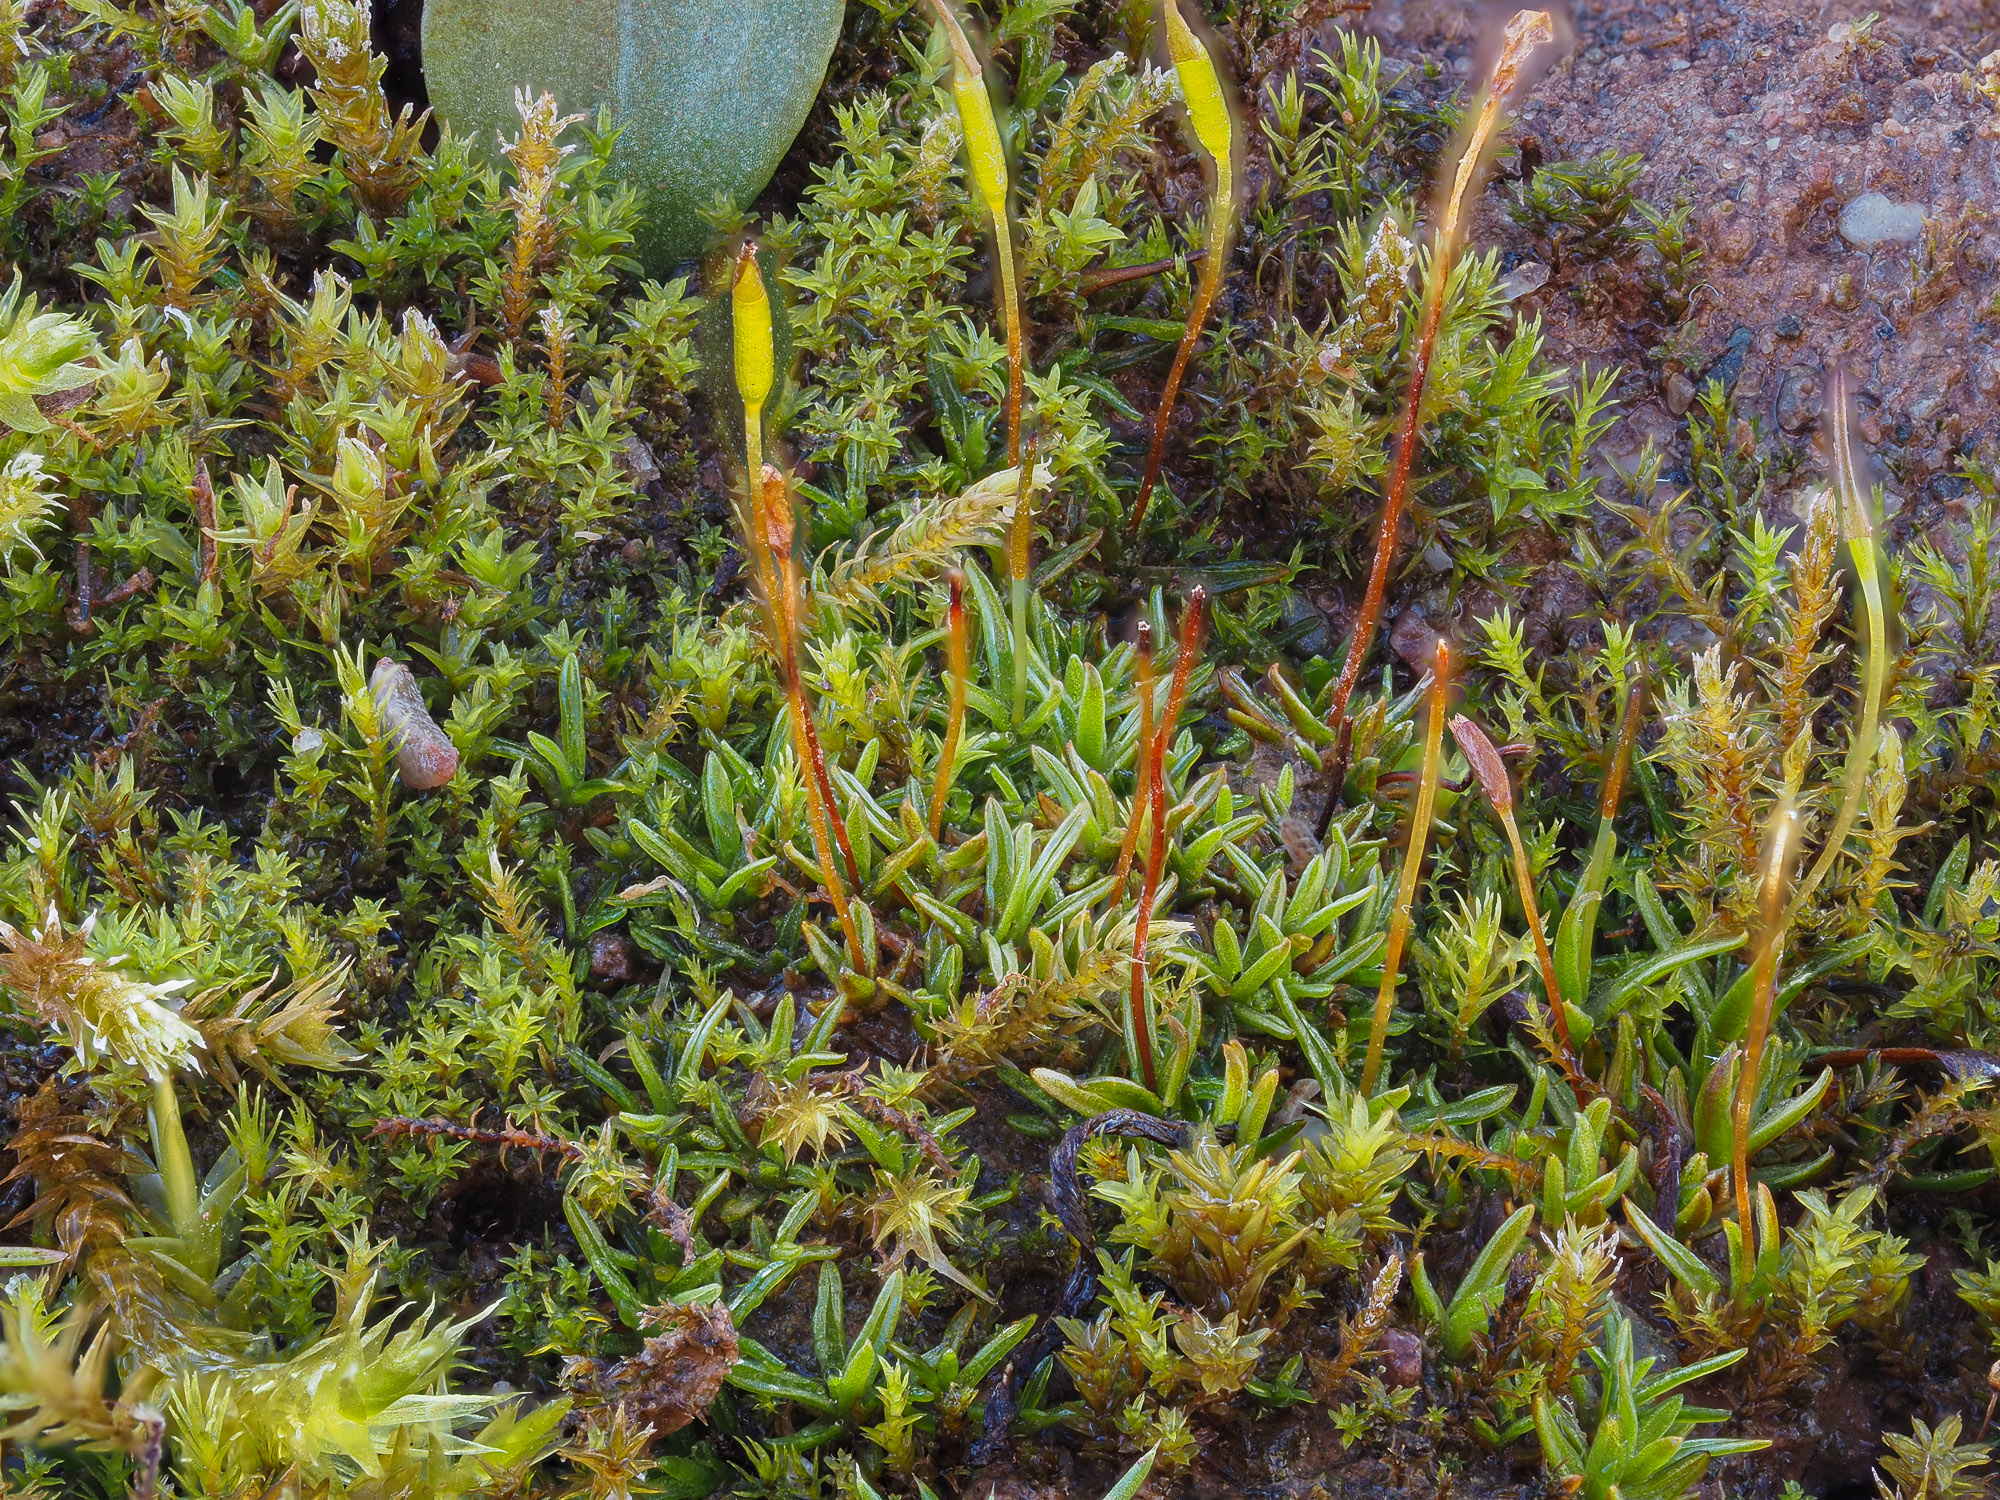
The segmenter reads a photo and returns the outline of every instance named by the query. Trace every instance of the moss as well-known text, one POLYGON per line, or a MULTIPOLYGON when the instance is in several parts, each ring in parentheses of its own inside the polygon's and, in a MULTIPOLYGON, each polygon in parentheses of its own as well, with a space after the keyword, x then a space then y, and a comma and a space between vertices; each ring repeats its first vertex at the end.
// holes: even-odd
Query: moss
MULTIPOLYGON (((1238 101, 1247 194, 1142 532, 1127 534, 1161 384, 1215 246, 1166 72, 1134 57, 1144 8, 1016 0, 985 12, 986 71, 1013 82, 1004 131, 1023 304, 1022 464, 1007 461, 1010 371, 982 198, 967 181, 948 39, 906 4, 855 7, 826 116, 752 226, 759 248, 660 283, 628 261, 634 200, 609 172, 612 127, 526 96, 504 169, 390 109, 351 0, 321 0, 298 33, 312 87, 271 76, 300 18, 233 5, 0 4, 9 160, 9 291, 0 314, 0 600, 13 806, 0 875, 0 975, 17 1203, 0 1337, 6 1481, 15 1493, 247 1495, 290 1481, 349 1496, 974 1494, 997 1457, 1094 1494, 1210 1482, 1278 1432, 1341 1454, 1357 1483, 1495 1482, 1523 1458, 1569 1488, 1674 1499, 1712 1462, 1746 1493, 1801 1477, 1758 1447, 1788 1406, 1873 1368, 1976 1403, 1994 1273, 1960 1272, 1971 1321, 1932 1301, 1920 1265, 1991 1254, 1994 896, 1989 462, 1967 455, 1968 526, 1907 548, 1890 542, 1856 454, 1834 495, 1800 484, 1712 386, 1679 445, 1620 478, 1599 461, 1613 380, 1550 369, 1477 248, 1438 273, 1433 366, 1409 399, 1429 231, 1415 207, 1459 104, 1349 35, 1238 101), (1389 596, 1426 598, 1452 682, 1330 649, 1303 592, 1358 582, 1403 408, 1415 411, 1406 539, 1388 536, 1389 596), (772 389, 738 390, 735 334, 754 285, 771 295, 772 389), (1543 630, 1554 567, 1594 616, 1563 644, 1543 630), (93 110, 154 146, 86 169, 93 110), (1773 862, 1764 832, 1789 807, 1802 858, 1773 862)), ((1680 218, 1643 215, 1621 164, 1547 176, 1528 207, 1545 233, 1643 259, 1678 296, 1697 259, 1680 218)), ((1978 1488, 1956 1419, 1890 1435, 1889 1481, 1978 1488)), ((1242 66, 1308 8, 1241 4, 1215 13, 1214 57, 1242 66)))

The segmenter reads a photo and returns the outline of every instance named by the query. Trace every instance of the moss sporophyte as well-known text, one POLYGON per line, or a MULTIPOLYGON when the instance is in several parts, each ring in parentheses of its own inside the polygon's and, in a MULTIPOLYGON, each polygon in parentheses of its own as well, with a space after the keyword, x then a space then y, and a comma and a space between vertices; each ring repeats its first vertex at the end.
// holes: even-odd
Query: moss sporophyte
MULTIPOLYGON (((1475 92, 1305 5, 1036 1, 811 8, 825 89, 767 196, 687 208, 685 279, 656 257, 654 184, 621 172, 637 121, 546 77, 504 78, 500 140, 411 106, 362 3, 0 4, 0 645, 5 658, 0 990, 11 1223, 0 1245, 0 1476, 21 1496, 870 1497, 984 1494, 1010 1474, 1095 1500, 1288 1484, 1277 1459, 1313 1448, 1364 1489, 1551 1489, 1618 1500, 1808 1487, 1797 1414, 1839 1399, 1882 1416, 1853 1442, 1893 1500, 1977 1500, 2000 1310, 1992 1203, 2000 861, 1990 857, 2000 470, 1950 414, 1869 454, 1884 390, 1823 351, 1826 427, 1764 425, 1740 380, 1709 383, 1637 453, 1605 436, 1638 381, 1554 367, 1543 338, 1614 306, 1667 326, 1631 371, 1708 367, 1707 224, 1627 151, 1540 162, 1511 116, 1554 28, 1519 14, 1475 92), (1951 484, 1908 482, 1947 447, 1951 484)), ((1903 16, 1813 42, 1873 101, 1925 22, 1903 16)), ((725 116, 792 109, 796 82, 735 70, 725 116)), ((1943 277, 1941 227, 1913 286, 1943 277)))

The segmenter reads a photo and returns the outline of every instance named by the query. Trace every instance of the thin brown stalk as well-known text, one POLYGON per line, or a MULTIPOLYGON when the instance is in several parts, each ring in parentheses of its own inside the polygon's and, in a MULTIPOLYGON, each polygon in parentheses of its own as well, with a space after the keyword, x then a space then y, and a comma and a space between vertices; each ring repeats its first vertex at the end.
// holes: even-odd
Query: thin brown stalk
POLYGON ((1156 731, 1156 743, 1153 762, 1156 767, 1164 768, 1174 731, 1178 723, 1193 670, 1198 661, 1206 631, 1206 588, 1197 583, 1190 591, 1183 619, 1177 657, 1165 712, 1156 731))
POLYGON ((1027 718, 1028 634, 1033 528, 1033 477, 1035 472, 1038 434, 1031 434, 1027 440, 1025 460, 1021 461, 1009 545, 1013 687, 1012 707, 1013 725, 1018 732, 1027 718))
POLYGON ((197 460, 191 490, 191 495, 199 534, 198 567, 199 582, 205 585, 216 582, 218 577, 217 512, 211 477, 205 460, 197 460))
MULTIPOLYGON (((1191 591, 1184 614, 1176 664, 1166 709, 1155 729, 1146 722, 1152 684, 1150 666, 1150 623, 1142 622, 1142 661, 1147 666, 1142 675, 1142 737, 1152 740, 1144 797, 1150 824, 1150 838, 1135 931, 1131 1005, 1132 1028, 1146 1088, 1156 1088, 1149 1019, 1144 1006, 1147 971, 1147 945, 1152 911, 1161 881, 1167 843, 1166 758, 1192 673, 1199 657, 1206 628, 1206 590, 1198 584, 1191 591)), ((1139 799, 1135 798, 1133 823, 1128 832, 1128 847, 1138 824, 1139 799)), ((1122 867, 1118 884, 1121 895, 1126 874, 1122 867)))
POLYGON ((1627 695, 1616 739, 1601 787, 1598 809, 1600 820, 1610 820, 1616 816, 1623 795, 1624 783, 1647 701, 1647 685, 1645 672, 1642 666, 1635 675, 1627 695))
POLYGON ((954 566, 947 575, 950 593, 947 636, 950 689, 950 703, 946 734, 940 751, 929 813, 928 831, 933 844, 940 839, 945 800, 949 790, 953 767, 962 736, 966 704, 969 663, 968 636, 963 597, 965 579, 962 571, 954 566))
POLYGON ((1380 1072, 1393 1008, 1399 967, 1413 917, 1419 881, 1439 783, 1451 663, 1449 644, 1440 636, 1435 647, 1422 769, 1417 798, 1412 810, 1397 897, 1388 930, 1381 983, 1376 998, 1367 1053, 1360 1087, 1364 1097, 1372 1095, 1380 1072))
POLYGON ((858 869, 835 801, 816 727, 805 699, 798 659, 797 640, 798 577, 793 551, 794 525, 789 494, 782 473, 767 465, 764 471, 762 507, 768 547, 779 577, 779 595, 774 605, 794 734, 795 751, 805 778, 809 813, 822 877, 848 943, 851 960, 857 968, 865 968, 864 948, 835 856, 836 849, 855 890, 860 888, 858 869))
POLYGON ((1137 626, 1135 652, 1135 674, 1140 720, 1132 811, 1115 870, 1111 899, 1114 904, 1122 900, 1135 854, 1139 829, 1150 799, 1154 743, 1152 712, 1154 682, 1151 622, 1141 618, 1137 626))
POLYGON ((1157 1091, 1150 1022, 1145 1006, 1148 965, 1147 949, 1152 910, 1157 897, 1166 850, 1166 813, 1162 767, 1156 745, 1149 790, 1150 840, 1136 921, 1132 973, 1131 1017, 1141 1063, 1142 1081, 1147 1089, 1157 1091))
POLYGON ((579 1160, 586 1154, 584 1148, 576 1142, 563 1137, 531 1131, 503 1121, 501 1127, 491 1129, 478 1127, 476 1110, 473 1123, 463 1124, 436 1117, 391 1116, 377 1119, 369 1132, 370 1137, 393 1141, 408 1139, 442 1139, 471 1144, 491 1146, 499 1151, 504 1164, 508 1151, 519 1151, 535 1155, 552 1152, 567 1161, 579 1160))
POLYGON ((1219 290, 1235 209, 1235 124, 1212 56, 1180 15, 1176 0, 1166 0, 1165 12, 1170 50, 1178 73, 1192 130, 1210 157, 1215 174, 1205 257, 1199 282, 1189 307, 1185 328, 1156 409, 1146 467, 1129 526, 1130 535, 1139 535, 1162 464, 1167 431, 1185 372, 1219 290))
POLYGON ((1781 952, 1788 918, 1787 889, 1798 830, 1797 812, 1786 799, 1775 811, 1767 834, 1760 880, 1758 932, 1753 965, 1753 996, 1734 1102, 1734 1153, 1732 1166, 1739 1222, 1748 1258, 1755 1257, 1748 1160, 1752 1109, 1756 1093, 1762 1053, 1769 1032, 1781 952))
POLYGON ((1533 875, 1516 820, 1511 779, 1502 758, 1481 727, 1462 714, 1451 721, 1452 732, 1488 802, 1500 820, 1509 841, 1518 894, 1534 943, 1550 1012, 1551 1034, 1557 1045, 1557 1061, 1573 1083, 1583 1083, 1564 1009, 1560 988, 1535 893, 1533 875))
MULTIPOLYGON (((1174 268, 1180 262, 1173 257, 1134 265, 1105 267, 1080 273, 1078 279, 1078 293, 1086 297, 1119 285, 1161 274, 1174 268)), ((1208 257, 1205 248, 1188 252, 1184 260, 1191 265, 1208 257)))
POLYGON ((1412 349, 1411 368, 1397 448, 1385 489, 1385 502, 1377 529, 1375 552, 1362 604, 1326 719, 1339 736, 1330 774, 1330 811, 1344 782, 1351 737, 1346 708, 1378 630, 1421 427, 1421 409, 1460 240, 1465 203, 1471 194, 1505 105, 1534 50, 1554 38, 1553 26, 1547 12, 1522 10, 1508 22, 1501 53, 1488 84, 1485 101, 1460 156, 1434 241, 1423 309, 1412 349))
POLYGON ((1186 369, 1219 289, 1220 273, 1225 257, 1219 252, 1220 246, 1213 246, 1205 261, 1196 293, 1190 304, 1186 327, 1162 390, 1152 426, 1146 467, 1129 526, 1130 534, 1139 535, 1162 466, 1168 428, 1186 369))
MULTIPOLYGON (((1141 770, 1133 801, 1131 817, 1116 876, 1113 901, 1122 898, 1141 821, 1149 818, 1154 828, 1154 846, 1160 845, 1156 795, 1157 769, 1153 762, 1154 738, 1151 709, 1153 687, 1151 623, 1142 619, 1138 626, 1138 686, 1141 719, 1138 752, 1141 770)), ((1156 1089, 1156 1074, 1149 1014, 1146 1007, 1147 955, 1152 903, 1152 856, 1149 848, 1148 871, 1137 912, 1131 972, 1128 1028, 1141 1070, 1141 1082, 1149 1089, 1156 1089)))

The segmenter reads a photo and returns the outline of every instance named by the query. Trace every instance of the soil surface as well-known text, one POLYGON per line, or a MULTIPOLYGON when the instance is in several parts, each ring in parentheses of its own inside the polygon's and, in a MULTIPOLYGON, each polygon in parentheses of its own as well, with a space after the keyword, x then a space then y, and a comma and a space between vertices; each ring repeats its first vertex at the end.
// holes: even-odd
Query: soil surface
MULTIPOLYGON (((1508 218, 1500 191, 1488 192, 1474 242, 1504 247, 1515 267, 1548 280, 1518 305, 1541 318, 1553 362, 1621 368, 1621 420, 1606 448, 1614 459, 1631 459, 1649 438, 1670 452, 1697 383, 1716 377, 1735 388, 1738 415, 1756 419, 1769 442, 1816 447, 1830 369, 1842 364, 1857 385, 1860 435, 1884 464, 1892 514, 1912 501, 1946 502, 1963 492, 1959 454, 2000 433, 2000 353, 1994 349, 2000 242, 2000 116, 1977 88, 1981 59, 2000 45, 2000 7, 1988 0, 1750 0, 1613 2, 1576 7, 1571 52, 1537 86, 1514 133, 1524 157, 1555 163, 1613 151, 1644 156, 1639 194, 1663 210, 1685 199, 1704 257, 1687 337, 1676 347, 1639 306, 1635 277, 1606 277, 1593 265, 1539 266, 1531 239, 1508 218)), ((1491 25, 1461 0, 1385 0, 1366 20, 1390 57, 1441 59, 1450 73, 1470 78, 1491 25)))

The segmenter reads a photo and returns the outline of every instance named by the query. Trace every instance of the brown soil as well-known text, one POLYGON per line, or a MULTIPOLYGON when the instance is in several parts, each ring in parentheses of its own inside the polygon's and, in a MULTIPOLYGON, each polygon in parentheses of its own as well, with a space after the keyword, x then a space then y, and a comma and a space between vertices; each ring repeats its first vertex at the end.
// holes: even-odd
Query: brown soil
MULTIPOLYGON (((1515 134, 1529 158, 1576 161, 1605 150, 1642 154, 1641 195, 1663 209, 1685 198, 1706 257, 1692 308, 1693 340, 1662 351, 1668 334, 1639 307, 1634 279, 1580 264, 1554 267, 1545 286, 1517 306, 1540 317, 1555 363, 1621 366, 1621 419, 1608 453, 1628 462, 1650 438, 1672 454, 1693 386, 1710 377, 1734 384, 1740 416, 1757 419, 1767 440, 1799 449, 1815 446, 1830 369, 1843 364, 1859 389, 1860 434, 1886 466, 1891 514, 1914 501, 1945 502, 1962 492, 1959 454, 2000 433, 2000 355, 1994 354, 1996 270, 2000 257, 2000 115, 1976 89, 1980 58, 2000 44, 2000 6, 1985 0, 1758 0, 1690 5, 1644 0, 1579 5, 1573 20, 1573 51, 1539 84, 1515 134), (1899 235, 1870 244, 1851 204, 1879 194, 1899 235), (1853 23, 1873 9, 1880 17, 1857 38, 1853 23)), ((1459 77, 1471 75, 1487 25, 1460 0, 1386 0, 1368 21, 1390 55, 1439 58, 1459 77)), ((1537 251, 1492 191, 1474 236, 1524 263, 1537 251)))

